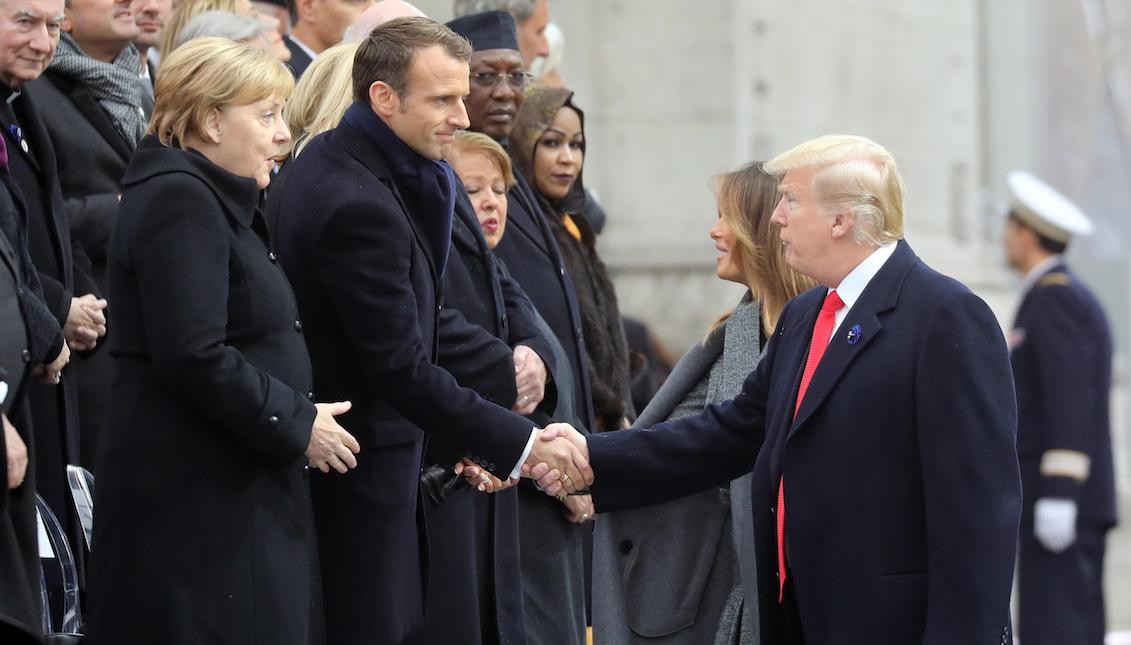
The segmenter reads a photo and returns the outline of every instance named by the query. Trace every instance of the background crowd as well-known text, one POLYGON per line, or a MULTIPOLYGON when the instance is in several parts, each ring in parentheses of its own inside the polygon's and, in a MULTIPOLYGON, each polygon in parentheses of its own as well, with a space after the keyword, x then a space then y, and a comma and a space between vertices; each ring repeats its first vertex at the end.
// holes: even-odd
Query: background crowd
MULTIPOLYGON (((445 28, 401 0, 297 0, 289 5, 245 0, 0 0, 0 178, 0 325, 0 373, 7 480, 0 529, 0 635, 22 643, 62 629, 65 610, 55 593, 41 594, 36 495, 57 518, 72 550, 91 642, 751 643, 766 642, 751 514, 751 473, 661 506, 629 509, 626 493, 612 496, 598 522, 584 436, 684 419, 735 398, 764 355, 789 301, 826 282, 787 263, 778 221, 780 175, 753 161, 709 179, 717 214, 704 215, 702 228, 720 254, 713 273, 743 292, 734 306, 703 314, 701 340, 676 362, 643 322, 624 316, 598 240, 608 216, 583 179, 591 139, 585 111, 561 67, 564 39, 546 0, 456 0, 445 28), (97 483, 94 537, 85 530, 66 466, 85 465, 97 483)), ((1117 519, 1108 413, 1112 348, 1105 313, 1060 257, 1092 225, 1074 206, 1031 175, 1016 176, 1003 242, 1027 298, 1010 335, 1020 417, 1020 473, 1027 493, 1021 523, 1020 626, 1025 644, 1103 638, 1104 538, 1117 519)), ((814 629, 802 608, 785 629, 789 643, 814 629)))

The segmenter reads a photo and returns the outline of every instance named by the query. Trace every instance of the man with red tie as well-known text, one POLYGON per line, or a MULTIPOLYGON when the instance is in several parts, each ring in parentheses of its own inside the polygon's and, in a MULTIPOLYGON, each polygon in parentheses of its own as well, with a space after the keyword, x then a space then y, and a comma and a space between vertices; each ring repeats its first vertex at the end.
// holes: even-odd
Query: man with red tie
MULTIPOLYGON (((702 414, 649 428, 588 436, 587 446, 595 480, 591 493, 598 513, 659 503, 717 486, 753 469, 752 493, 761 642, 818 645, 1011 644, 1009 599, 1022 497, 1015 440, 1017 417, 1010 363, 1002 331, 987 305, 961 284, 928 268, 903 240, 903 184, 894 160, 884 148, 861 137, 827 136, 803 144, 765 164, 768 171, 782 176, 781 199, 772 220, 780 226, 787 264, 823 284, 791 301, 783 312, 765 356, 733 402, 707 408, 702 414)), ((556 492, 555 473, 534 472, 551 494, 556 492)))

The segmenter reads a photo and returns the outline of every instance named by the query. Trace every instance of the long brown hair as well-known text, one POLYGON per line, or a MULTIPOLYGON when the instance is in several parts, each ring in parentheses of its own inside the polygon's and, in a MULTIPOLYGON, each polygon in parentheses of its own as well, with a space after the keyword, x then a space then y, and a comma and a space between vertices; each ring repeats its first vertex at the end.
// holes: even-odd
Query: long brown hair
MULTIPOLYGON (((815 282, 790 268, 783 259, 783 249, 779 234, 779 227, 771 222, 771 216, 778 200, 778 179, 764 171, 762 162, 752 162, 738 169, 715 177, 713 182, 719 214, 736 236, 737 248, 731 250, 754 297, 761 301, 764 333, 770 336, 786 303, 795 296, 815 286, 815 282)), ((730 317, 731 312, 727 312, 711 325, 708 336, 730 317)))

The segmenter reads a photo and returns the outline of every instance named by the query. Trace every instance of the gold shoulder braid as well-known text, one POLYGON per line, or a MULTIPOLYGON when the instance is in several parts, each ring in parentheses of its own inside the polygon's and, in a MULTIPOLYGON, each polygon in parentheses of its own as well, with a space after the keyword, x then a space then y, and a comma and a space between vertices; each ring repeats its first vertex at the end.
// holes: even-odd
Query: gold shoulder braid
POLYGON ((1071 283, 1071 279, 1067 274, 1061 273, 1053 273, 1045 276, 1038 283, 1040 287, 1055 286, 1069 286, 1071 283))

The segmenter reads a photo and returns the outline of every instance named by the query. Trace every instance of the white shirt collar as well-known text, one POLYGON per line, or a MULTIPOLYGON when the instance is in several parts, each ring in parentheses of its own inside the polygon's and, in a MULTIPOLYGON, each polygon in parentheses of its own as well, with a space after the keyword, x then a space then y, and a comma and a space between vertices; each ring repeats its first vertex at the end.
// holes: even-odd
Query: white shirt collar
POLYGON ((1058 254, 1054 254, 1043 260, 1032 268, 1026 275, 1022 281, 1020 293, 1024 294, 1028 292, 1038 280, 1051 270, 1062 263, 1062 255, 1058 254))
POLYGON ((834 326, 832 332, 834 334, 870 282, 894 253, 897 247, 897 242, 890 242, 879 247, 845 276, 835 290, 845 305, 836 313, 834 326))
POLYGON ((292 42, 296 45, 308 55, 312 61, 319 55, 315 52, 308 46, 292 34, 289 37, 292 42))

